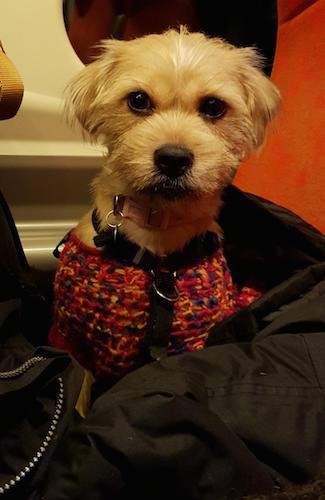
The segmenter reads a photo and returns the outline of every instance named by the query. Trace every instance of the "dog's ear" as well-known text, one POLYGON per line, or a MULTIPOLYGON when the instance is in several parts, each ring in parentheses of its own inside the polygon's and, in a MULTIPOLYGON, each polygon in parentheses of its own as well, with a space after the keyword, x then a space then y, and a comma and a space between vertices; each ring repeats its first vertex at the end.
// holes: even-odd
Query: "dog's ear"
POLYGON ((65 114, 70 125, 74 125, 77 120, 86 132, 88 132, 92 139, 96 139, 100 133, 101 115, 97 110, 102 106, 103 100, 103 94, 109 86, 109 79, 117 59, 118 48, 122 42, 114 40, 110 40, 103 42, 100 46, 101 52, 95 61, 85 66, 72 80, 68 85, 65 91, 65 114))
POLYGON ((254 140, 252 145, 253 149, 258 148, 263 142, 267 125, 274 117, 278 109, 280 102, 280 94, 278 90, 268 77, 262 73, 263 59, 254 48, 241 48, 237 50, 240 57, 240 80, 243 86, 244 90, 247 107, 254 130, 254 140))

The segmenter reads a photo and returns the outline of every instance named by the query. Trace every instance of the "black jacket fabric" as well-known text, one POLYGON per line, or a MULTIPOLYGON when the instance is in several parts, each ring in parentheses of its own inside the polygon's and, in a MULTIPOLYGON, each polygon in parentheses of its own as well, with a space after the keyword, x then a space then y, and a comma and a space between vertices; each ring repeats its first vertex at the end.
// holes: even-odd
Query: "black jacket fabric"
MULTIPOLYGON (((233 499, 252 494, 275 492, 291 484, 308 481, 325 469, 325 366, 325 237, 289 212, 255 196, 245 194, 233 187, 226 191, 221 219, 228 261, 236 280, 240 282, 252 280, 265 288, 265 293, 258 301, 213 328, 205 350, 164 359, 137 370, 97 396, 85 420, 71 413, 64 432, 57 435, 57 445, 33 488, 26 493, 26 498, 50 500, 77 499, 129 499, 139 497, 143 499, 233 499)), ((76 385, 70 382, 70 389, 66 391, 67 405, 76 385)))

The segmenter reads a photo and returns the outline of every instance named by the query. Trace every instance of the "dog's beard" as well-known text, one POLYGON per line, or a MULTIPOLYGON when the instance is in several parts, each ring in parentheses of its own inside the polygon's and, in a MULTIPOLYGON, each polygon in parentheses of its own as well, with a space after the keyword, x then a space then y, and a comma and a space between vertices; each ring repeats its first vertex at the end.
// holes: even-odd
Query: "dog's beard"
POLYGON ((171 201, 175 201, 180 199, 189 198, 197 198, 199 194, 189 183, 185 178, 181 178, 171 179, 167 177, 162 177, 152 182, 146 186, 142 188, 137 190, 137 194, 146 196, 155 197, 159 197, 166 200, 171 201))

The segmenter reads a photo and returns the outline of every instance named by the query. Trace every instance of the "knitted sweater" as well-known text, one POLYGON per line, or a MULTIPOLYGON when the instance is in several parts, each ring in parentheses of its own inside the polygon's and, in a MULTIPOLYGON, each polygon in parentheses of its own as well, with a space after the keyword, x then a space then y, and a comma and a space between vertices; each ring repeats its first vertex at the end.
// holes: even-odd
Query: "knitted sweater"
MULTIPOLYGON (((130 371, 136 364, 146 332, 146 325, 149 314, 149 293, 152 281, 150 274, 135 266, 121 264, 110 256, 103 250, 85 246, 72 231, 60 256, 55 279, 54 321, 49 334, 49 341, 51 345, 68 351, 98 379, 107 376, 118 378, 130 371)), ((176 277, 176 284, 180 295, 174 307, 174 315, 168 350, 169 355, 203 348, 210 328, 217 323, 255 300, 260 294, 254 290, 245 286, 240 291, 235 285, 220 246, 211 256, 203 258, 195 267, 178 270, 176 277)))

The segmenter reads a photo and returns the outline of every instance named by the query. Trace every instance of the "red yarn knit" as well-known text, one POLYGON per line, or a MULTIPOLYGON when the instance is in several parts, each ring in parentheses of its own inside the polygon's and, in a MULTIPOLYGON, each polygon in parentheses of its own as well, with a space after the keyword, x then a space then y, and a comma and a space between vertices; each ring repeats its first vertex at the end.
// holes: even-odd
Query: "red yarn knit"
MULTIPOLYGON (((68 351, 98 379, 106 375, 120 377, 130 371, 135 365, 146 330, 146 325, 149 314, 149 291, 151 287, 151 276, 141 269, 131 266, 126 266, 108 256, 104 251, 84 245, 72 231, 62 251, 55 279, 54 321, 49 336, 50 344, 68 351)), ((259 297, 259 293, 250 288, 236 289, 221 248, 212 255, 203 259, 193 268, 183 269, 177 272, 176 283, 180 296, 174 307, 174 317, 168 350, 169 355, 203 348, 210 328, 215 324, 252 302, 259 297)))

